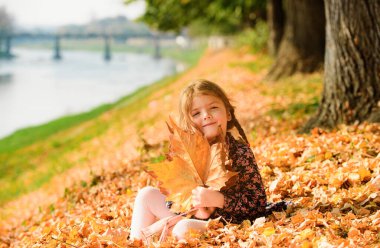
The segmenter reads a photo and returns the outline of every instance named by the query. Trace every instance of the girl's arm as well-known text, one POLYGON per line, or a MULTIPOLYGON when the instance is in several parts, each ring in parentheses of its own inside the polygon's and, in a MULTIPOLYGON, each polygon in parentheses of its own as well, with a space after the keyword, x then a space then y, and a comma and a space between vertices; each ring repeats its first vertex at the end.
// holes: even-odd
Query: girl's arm
POLYGON ((192 191, 192 203, 194 207, 215 207, 222 208, 224 205, 224 195, 218 191, 212 189, 199 186, 193 190, 192 191))

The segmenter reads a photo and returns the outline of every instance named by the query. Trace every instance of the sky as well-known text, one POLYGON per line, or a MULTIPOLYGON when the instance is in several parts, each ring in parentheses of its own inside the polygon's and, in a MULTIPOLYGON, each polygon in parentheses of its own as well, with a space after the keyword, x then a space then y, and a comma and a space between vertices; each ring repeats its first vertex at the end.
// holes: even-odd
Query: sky
POLYGON ((129 5, 124 5, 122 0, 0 0, 0 7, 5 6, 6 10, 14 17, 16 26, 27 27, 25 28, 44 27, 52 27, 70 24, 81 24, 86 23, 92 20, 107 17, 112 17, 122 15, 132 20, 143 14, 145 6, 145 2, 141 0, 129 5))

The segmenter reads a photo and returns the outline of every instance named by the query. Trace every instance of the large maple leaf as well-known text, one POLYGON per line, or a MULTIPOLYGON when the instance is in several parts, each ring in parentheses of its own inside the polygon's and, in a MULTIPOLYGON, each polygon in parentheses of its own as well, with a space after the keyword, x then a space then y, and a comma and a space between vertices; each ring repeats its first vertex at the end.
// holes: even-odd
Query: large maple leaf
POLYGON ((226 185, 226 181, 238 173, 225 170, 226 153, 224 147, 224 140, 210 146, 207 139, 201 132, 197 131, 191 132, 183 130, 177 126, 173 119, 169 118, 168 128, 171 133, 170 140, 172 161, 166 161, 161 163, 151 164, 148 167, 148 171, 154 175, 161 182, 161 186, 167 194, 167 200, 174 202, 172 209, 181 212, 189 210, 191 206, 191 198, 192 190, 198 186, 210 187, 215 190, 219 190, 226 185))

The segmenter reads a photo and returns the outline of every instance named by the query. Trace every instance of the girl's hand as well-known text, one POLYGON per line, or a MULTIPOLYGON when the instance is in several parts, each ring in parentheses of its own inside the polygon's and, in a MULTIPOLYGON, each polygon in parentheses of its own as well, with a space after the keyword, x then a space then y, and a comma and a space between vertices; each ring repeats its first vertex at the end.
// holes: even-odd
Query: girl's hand
POLYGON ((198 186, 198 187, 193 190, 192 193, 192 205, 195 207, 214 207, 223 208, 224 204, 224 195, 218 191, 211 189, 198 186))
POLYGON ((213 207, 202 207, 197 210, 197 211, 194 215, 196 218, 201 219, 208 219, 215 210, 217 208, 213 207))

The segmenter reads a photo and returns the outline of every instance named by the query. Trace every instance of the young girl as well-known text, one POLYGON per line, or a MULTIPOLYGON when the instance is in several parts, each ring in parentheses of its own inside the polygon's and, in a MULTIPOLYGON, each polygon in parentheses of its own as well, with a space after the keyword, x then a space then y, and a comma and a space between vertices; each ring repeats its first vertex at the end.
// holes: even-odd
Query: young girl
MULTIPOLYGON (((267 202, 263 183, 253 154, 250 148, 245 134, 235 116, 234 108, 231 104, 224 91, 215 83, 205 80, 197 80, 191 84, 183 91, 180 101, 180 126, 187 130, 199 129, 205 136, 210 144, 214 143, 220 134, 221 128, 228 150, 229 161, 232 161, 230 170, 238 172, 233 184, 218 191, 203 187, 197 187, 192 192, 192 205, 199 209, 192 219, 184 219, 178 218, 177 222, 172 230, 172 234, 178 239, 183 239, 190 228, 203 232, 206 228, 207 219, 221 216, 227 221, 233 223, 239 223, 246 219, 252 220, 264 215, 267 202), (238 137, 234 137, 232 133, 239 133, 238 137)), ((149 186, 140 190, 135 201, 132 219, 130 238, 142 238, 141 230, 159 220, 176 214, 170 211, 165 200, 165 196, 157 189, 149 186)))

